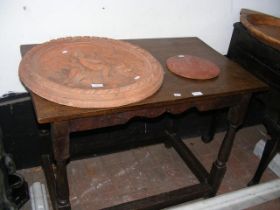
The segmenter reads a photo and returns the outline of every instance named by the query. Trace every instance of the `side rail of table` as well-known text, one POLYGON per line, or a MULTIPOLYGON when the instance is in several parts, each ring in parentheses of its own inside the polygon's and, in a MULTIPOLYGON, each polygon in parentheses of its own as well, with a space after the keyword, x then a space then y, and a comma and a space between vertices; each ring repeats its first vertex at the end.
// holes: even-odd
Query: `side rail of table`
POLYGON ((177 204, 197 198, 214 196, 218 189, 224 176, 226 169, 226 163, 230 155, 236 131, 242 123, 246 113, 251 94, 239 94, 241 95, 221 96, 215 98, 199 99, 187 102, 177 102, 173 104, 151 107, 143 109, 133 110, 106 115, 76 119, 67 121, 53 122, 51 126, 53 146, 53 150, 55 162, 55 169, 54 171, 48 156, 44 156, 43 161, 43 165, 54 210, 55 209, 71 209, 69 198, 69 191, 66 168, 70 158, 69 147, 69 136, 71 132, 75 132, 121 124, 123 124, 135 117, 141 117, 154 118, 166 112, 174 114, 179 114, 195 106, 200 111, 204 111, 220 109, 225 107, 229 107, 228 120, 229 125, 226 134, 220 147, 219 152, 210 172, 208 172, 178 135, 172 131, 166 131, 167 141, 177 152, 197 178, 200 183, 195 185, 189 186, 172 191, 163 193, 157 195, 134 201, 107 208, 105 209, 158 209, 177 204))

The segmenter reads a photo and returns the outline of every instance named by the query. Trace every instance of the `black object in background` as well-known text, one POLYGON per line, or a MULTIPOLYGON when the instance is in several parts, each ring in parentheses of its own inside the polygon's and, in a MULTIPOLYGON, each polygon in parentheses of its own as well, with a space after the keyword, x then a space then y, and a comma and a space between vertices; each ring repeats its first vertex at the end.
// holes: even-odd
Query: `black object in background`
POLYGON ((25 203, 29 200, 29 196, 28 187, 27 183, 21 175, 16 173, 16 168, 14 163, 10 155, 5 153, 4 148, 4 146, 2 140, 2 131, 0 126, 0 209, 3 210, 14 210, 18 209, 25 203))

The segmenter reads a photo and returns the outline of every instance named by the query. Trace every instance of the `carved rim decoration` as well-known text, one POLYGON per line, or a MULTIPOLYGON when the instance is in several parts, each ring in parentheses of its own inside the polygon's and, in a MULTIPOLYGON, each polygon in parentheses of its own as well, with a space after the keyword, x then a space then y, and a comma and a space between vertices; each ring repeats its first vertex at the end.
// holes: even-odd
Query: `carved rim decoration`
POLYGON ((116 107, 136 102, 144 99, 155 93, 161 86, 163 79, 163 70, 159 62, 147 51, 139 47, 123 41, 115 40, 106 38, 90 37, 70 37, 50 41, 37 46, 31 49, 23 58, 19 67, 19 77, 26 87, 38 95, 48 100, 61 104, 75 107, 88 108, 95 108, 116 107))
POLYGON ((186 78, 193 79, 201 80, 210 79, 214 78, 218 76, 220 72, 220 70, 218 66, 212 62, 206 59, 195 56, 189 55, 179 55, 168 58, 166 62, 168 69, 172 72, 178 75, 186 78))
POLYGON ((263 42, 279 50, 280 50, 280 18, 279 18, 262 13, 259 12, 246 9, 241 9, 240 16, 240 20, 243 25, 247 28, 251 35, 263 42))

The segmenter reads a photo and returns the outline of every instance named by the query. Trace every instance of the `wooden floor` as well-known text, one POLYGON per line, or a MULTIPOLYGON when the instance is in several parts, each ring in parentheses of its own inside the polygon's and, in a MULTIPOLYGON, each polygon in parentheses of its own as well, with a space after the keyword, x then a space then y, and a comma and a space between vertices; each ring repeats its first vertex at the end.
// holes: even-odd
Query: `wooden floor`
MULTIPOLYGON (((190 185, 199 183, 173 149, 166 149, 163 144, 159 144, 103 156, 86 159, 71 162, 68 167, 72 210, 94 210, 129 201, 190 185)), ((240 130, 237 136, 229 162, 227 171, 223 182, 219 190, 218 194, 232 191, 246 187, 246 185, 254 173, 258 164, 259 159, 253 155, 253 150, 254 146, 258 140, 264 138, 265 130, 262 126, 255 126, 240 130)), ((203 144, 199 138, 186 139, 184 142, 187 144, 202 162, 209 171, 212 163, 215 158, 224 133, 218 133, 215 137, 214 141, 208 144, 203 144)), ((36 168, 21 170, 20 173, 24 175, 26 179, 30 184, 36 181, 45 182, 41 168, 36 168)), ((280 199, 277 199, 249 209, 251 210, 276 210, 280 209, 280 199)), ((263 177, 262 182, 277 178, 268 168, 263 177)), ((29 202, 22 208, 25 210, 31 209, 29 202)))

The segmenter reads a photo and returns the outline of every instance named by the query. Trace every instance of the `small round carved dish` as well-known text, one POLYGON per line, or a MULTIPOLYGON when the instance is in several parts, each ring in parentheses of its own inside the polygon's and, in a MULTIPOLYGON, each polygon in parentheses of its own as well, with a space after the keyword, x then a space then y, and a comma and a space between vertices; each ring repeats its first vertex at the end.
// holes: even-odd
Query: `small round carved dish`
POLYGON ((127 42, 104 38, 90 37, 73 37, 59 39, 44 43, 33 48, 23 57, 19 67, 19 77, 26 87, 38 95, 48 100, 61 104, 75 107, 88 108, 100 108, 121 106, 142 100, 154 94, 161 86, 163 79, 163 71, 159 62, 149 53, 143 49, 127 42))
POLYGON ((172 72, 180 76, 191 79, 195 79, 202 80, 214 78, 218 76, 220 72, 220 71, 219 67, 210 61, 199 57, 188 55, 179 55, 168 58, 166 62, 168 69, 172 72))

